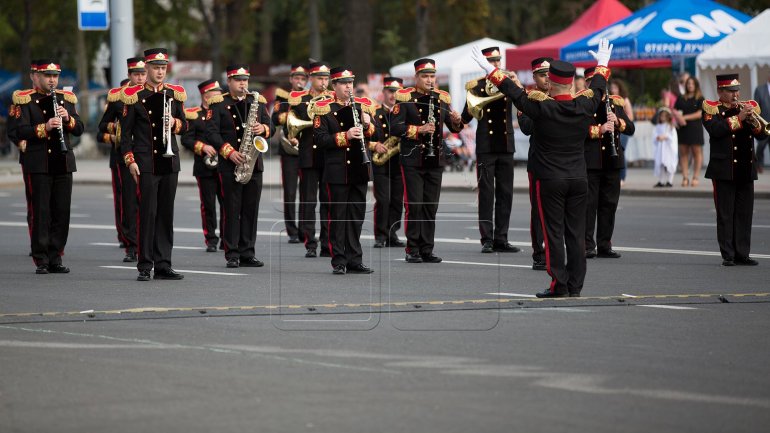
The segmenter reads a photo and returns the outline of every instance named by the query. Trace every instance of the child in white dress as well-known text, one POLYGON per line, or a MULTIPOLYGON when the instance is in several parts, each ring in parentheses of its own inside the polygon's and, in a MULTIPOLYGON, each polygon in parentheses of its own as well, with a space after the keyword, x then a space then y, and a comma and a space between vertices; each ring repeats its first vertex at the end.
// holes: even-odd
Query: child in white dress
POLYGON ((678 162, 678 142, 676 129, 670 109, 667 107, 661 107, 658 111, 658 122, 655 126, 653 133, 654 149, 654 174, 659 181, 653 187, 672 187, 672 183, 678 162))

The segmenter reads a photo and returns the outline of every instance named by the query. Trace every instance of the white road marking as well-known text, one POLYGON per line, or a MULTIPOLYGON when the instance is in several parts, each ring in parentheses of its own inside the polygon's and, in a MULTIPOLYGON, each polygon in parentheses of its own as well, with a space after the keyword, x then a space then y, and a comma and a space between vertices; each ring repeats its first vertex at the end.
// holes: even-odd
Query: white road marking
MULTIPOLYGON (((99 242, 92 242, 94 243, 89 243, 89 245, 98 246, 118 247, 119 243, 99 242)), ((180 246, 175 245, 174 244, 173 249, 188 250, 205 250, 205 248, 204 247, 200 247, 180 246)))
MULTIPOLYGON (((613 249, 619 251, 664 254, 691 255, 702 256, 721 256, 720 252, 715 251, 686 250, 651 248, 629 247, 613 246, 613 249)), ((70 229, 107 230, 115 230, 115 225, 81 224, 70 224, 70 229)), ((458 244, 479 244, 478 239, 439 238, 435 238, 435 242, 441 243, 458 244)), ((27 227, 27 223, 20 221, 0 221, 0 227, 27 227)), ((198 234, 202 233, 202 228, 193 228, 175 227, 174 231, 178 233, 193 233, 198 234)), ((286 236, 283 231, 276 232, 270 231, 258 231, 257 234, 261 236, 286 236)), ((757 259, 770 259, 770 254, 752 254, 751 257, 757 259)), ((531 242, 509 242, 514 245, 527 247, 531 246, 531 242)), ((374 235, 362 235, 360 239, 369 240, 374 240, 374 235)), ((524 267, 529 268, 529 265, 501 265, 499 266, 518 267, 524 267)), ((455 262, 445 261, 445 263, 468 263, 466 262, 455 262)), ((489 264, 496 266, 496 264, 489 264)))
MULTIPOLYGON (((89 218, 92 216, 89 214, 75 213, 71 213, 70 216, 72 218, 89 218)), ((26 217, 27 216, 27 212, 17 211, 15 212, 11 212, 12 215, 18 216, 22 216, 26 217)))
MULTIPOLYGON (((455 261, 448 260, 444 260, 440 263, 457 264, 471 265, 484 266, 506 267, 525 268, 531 268, 531 265, 517 265, 511 264, 493 263, 477 262, 455 261)), ((393 261, 405 262, 405 259, 396 259, 393 261)))
POLYGON ((14 203, 10 204, 10 207, 19 208, 26 208, 28 204, 24 203, 16 202, 18 203, 14 203))
MULTIPOLYGON (((179 269, 174 270, 181 273, 204 274, 210 275, 233 276, 246 276, 250 274, 238 273, 225 272, 203 271, 191 270, 179 269)), ((129 270, 136 271, 137 267, 121 266, 98 266, 101 268, 116 269, 129 270)))
POLYGON ((636 296, 628 294, 621 294, 622 296, 632 298, 636 298, 636 296))
POLYGON ((502 292, 493 292, 489 293, 485 293, 488 295, 499 296, 520 297, 531 298, 535 298, 536 296, 535 295, 527 294, 510 293, 502 292))
POLYGON ((46 342, 6 340, 0 340, 0 347, 27 348, 52 349, 75 349, 79 350, 96 349, 164 349, 172 347, 170 346, 153 345, 139 344, 98 344, 76 343, 46 342))
MULTIPOLYGON (((716 223, 685 223, 686 226, 707 227, 716 227, 716 223)), ((766 229, 770 229, 770 225, 762 225, 752 224, 752 228, 766 229)))
POLYGON ((11 195, 10 193, 6 192, 0 192, 0 197, 10 197, 11 195))
MULTIPOLYGON (((528 228, 513 228, 509 227, 509 231, 528 232, 531 230, 528 228)), ((477 226, 468 226, 463 228, 467 229, 477 230, 480 228, 477 226)))
POLYGON ((639 307, 658 308, 662 309, 683 310, 697 310, 698 308, 682 306, 666 305, 656 305, 650 304, 648 305, 638 305, 639 307))

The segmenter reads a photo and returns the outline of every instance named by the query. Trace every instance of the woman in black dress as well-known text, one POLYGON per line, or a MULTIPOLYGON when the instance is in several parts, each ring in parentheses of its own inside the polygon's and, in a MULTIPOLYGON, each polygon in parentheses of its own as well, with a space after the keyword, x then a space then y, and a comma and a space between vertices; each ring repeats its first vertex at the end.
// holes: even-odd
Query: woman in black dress
POLYGON ((703 148, 704 142, 703 127, 701 122, 703 98, 698 80, 694 77, 688 77, 685 85, 686 93, 677 99, 674 107, 677 114, 677 120, 680 126, 678 134, 680 167, 683 175, 682 186, 697 186, 699 182, 699 176, 703 161, 703 148), (693 170, 691 181, 689 175, 689 159, 692 154, 693 170))

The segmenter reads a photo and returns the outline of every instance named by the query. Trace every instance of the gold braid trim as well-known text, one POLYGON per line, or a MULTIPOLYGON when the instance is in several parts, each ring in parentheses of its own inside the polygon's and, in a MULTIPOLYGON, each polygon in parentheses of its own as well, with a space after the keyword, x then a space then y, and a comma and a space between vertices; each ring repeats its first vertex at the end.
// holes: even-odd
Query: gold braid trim
POLYGON ((412 93, 414 90, 414 88, 410 87, 409 88, 401 89, 397 91, 395 97, 397 101, 402 102, 409 102, 412 98, 412 93))
POLYGON ((236 150, 228 143, 225 143, 220 150, 220 154, 223 158, 228 159, 230 154, 236 150))
POLYGON ((115 122, 108 122, 107 127, 107 132, 111 134, 113 134, 115 130, 115 122))
POLYGON ((132 105, 138 102, 138 92, 135 93, 131 95, 126 94, 125 91, 125 87, 124 90, 121 94, 120 99, 124 104, 128 105, 132 105))
POLYGON ((737 116, 737 115, 730 117, 726 119, 730 128, 730 130, 734 132, 742 128, 742 126, 741 122, 737 116))
POLYGON ((198 111, 189 110, 185 110, 185 118, 189 120, 196 120, 198 117, 198 111))
POLYGON ((544 101, 548 99, 551 99, 547 94, 541 91, 537 90, 532 90, 527 94, 527 98, 530 100, 540 102, 544 101))
POLYGON ((365 136, 367 137, 371 137, 373 136, 375 132, 375 128, 374 124, 370 122, 369 125, 369 126, 365 132, 365 136))
POLYGON ((487 79, 491 81, 495 86, 499 86, 507 77, 504 72, 497 68, 487 76, 487 79))
POLYGON ((260 94, 258 98, 258 102, 262 104, 267 104, 267 101, 265 97, 261 94, 260 94))
POLYGON ((704 100, 702 104, 702 108, 704 112, 713 116, 714 115, 718 114, 719 110, 719 103, 718 101, 714 101, 704 100))
POLYGON ((605 66, 596 66, 595 71, 595 75, 599 75, 603 76, 608 81, 611 75, 611 72, 609 68, 605 66))
POLYGON ((415 125, 410 125, 407 127, 406 138, 411 139, 417 139, 418 135, 418 127, 415 125))
POLYGON ((575 96, 577 97, 581 96, 589 98, 593 98, 594 97, 594 93, 592 89, 584 89, 576 94, 575 96))
POLYGON ((224 100, 223 94, 222 96, 221 94, 219 95, 213 96, 207 99, 207 103, 210 105, 223 102, 224 100))
POLYGON ((625 103, 625 101, 621 96, 617 95, 610 95, 612 102, 615 106, 621 107, 624 107, 625 103))
POLYGON ((275 94, 276 98, 281 98, 287 100, 289 99, 289 92, 282 88, 278 88, 275 90, 275 94))
POLYGON ((121 96, 121 92, 122 88, 119 88, 115 89, 111 89, 107 96, 107 101, 110 102, 115 102, 120 100, 121 96))
POLYGON ((66 128, 71 131, 72 130, 74 129, 76 125, 76 121, 74 117, 70 115, 69 120, 66 125, 66 128))
POLYGON ((182 120, 174 118, 174 126, 173 130, 174 134, 179 134, 183 126, 183 124, 182 120))
POLYGON ((40 123, 42 124, 38 124, 35 128, 37 138, 42 139, 44 139, 48 137, 48 133, 45 128, 45 123, 40 123))
POLYGON ((346 132, 339 132, 335 134, 335 143, 338 148, 344 148, 349 147, 348 142, 346 136, 346 132))
POLYGON ((475 88, 478 85, 479 79, 473 79, 475 80, 468 81, 465 86, 466 91, 467 90, 471 90, 475 88))
POLYGON ((626 128, 626 123, 624 119, 619 118, 618 120, 619 122, 619 130, 620 132, 624 132, 626 128))
POLYGON ((63 94, 63 97, 65 101, 70 103, 75 104, 77 103, 77 98, 75 94, 71 92, 65 91, 57 91, 57 93, 63 94))
POLYGON ((193 150, 195 155, 202 155, 202 150, 203 148, 206 144, 200 141, 196 141, 194 145, 194 149, 193 150))
POLYGON ((444 103, 447 104, 451 104, 451 97, 449 93, 445 91, 440 90, 438 91, 439 95, 439 100, 444 103))
POLYGON ((288 116, 288 112, 283 112, 278 115, 278 123, 279 125, 283 125, 286 124, 287 116, 288 116))
POLYGON ((12 102, 17 105, 22 105, 31 102, 31 96, 32 90, 18 90, 13 92, 12 97, 12 102))
POLYGON ((107 144, 111 144, 112 142, 110 133, 104 133, 102 136, 103 142, 107 144))
POLYGON ((589 137, 592 139, 597 139, 601 138, 600 127, 600 125, 591 125, 589 128, 589 137))
POLYGON ((308 92, 306 91, 300 91, 298 92, 293 92, 290 94, 288 94, 286 98, 288 102, 291 106, 299 105, 302 101, 302 97, 308 94, 308 92))
POLYGON ((135 163, 134 153, 130 151, 123 155, 124 162, 127 167, 131 166, 130 165, 135 163))

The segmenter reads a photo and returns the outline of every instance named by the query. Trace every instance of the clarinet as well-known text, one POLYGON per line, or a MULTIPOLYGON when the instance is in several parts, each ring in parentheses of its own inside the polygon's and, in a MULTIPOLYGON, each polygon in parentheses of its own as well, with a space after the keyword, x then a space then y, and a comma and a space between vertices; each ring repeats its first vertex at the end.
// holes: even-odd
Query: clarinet
POLYGON ((59 120, 59 125, 58 129, 60 137, 60 149, 62 153, 67 153, 68 149, 65 141, 64 132, 63 121, 61 117, 58 113, 59 104, 56 95, 55 88, 51 86, 51 90, 50 94, 52 97, 53 104, 54 114, 59 120))
MULTIPOLYGON (((430 88, 427 121, 430 124, 435 124, 436 121, 434 111, 434 88, 432 87, 430 88)), ((435 156, 434 147, 434 142, 435 132, 431 134, 429 143, 428 144, 428 150, 426 154, 427 157, 431 157, 435 156)))
MULTIPOLYGON (((355 100, 351 91, 350 95, 350 105, 352 110, 354 127, 362 127, 358 113, 355 104, 355 100)), ((362 153, 362 157, 363 161, 362 164, 366 165, 371 163, 368 153, 366 149, 365 141, 362 137, 360 140, 362 153)))
MULTIPOLYGON (((611 145, 610 154, 611 157, 617 157, 618 155, 616 148, 615 139, 615 135, 614 131, 609 132, 610 136, 610 141, 611 145)), ((608 85, 605 89, 606 101, 606 109, 608 116, 612 112, 612 108, 608 89, 608 85)))

